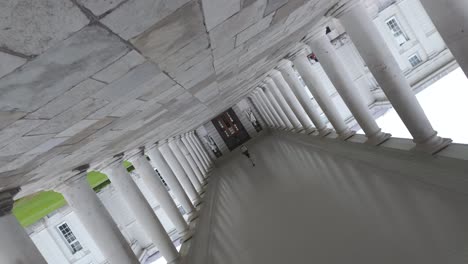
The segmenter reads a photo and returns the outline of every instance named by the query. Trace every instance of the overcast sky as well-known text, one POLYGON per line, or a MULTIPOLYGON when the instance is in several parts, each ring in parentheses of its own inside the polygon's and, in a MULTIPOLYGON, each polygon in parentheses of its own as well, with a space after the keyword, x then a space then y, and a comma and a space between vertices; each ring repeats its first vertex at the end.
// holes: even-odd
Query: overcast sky
MULTIPOLYGON (((416 95, 428 117, 434 129, 439 132, 439 136, 451 138, 455 143, 464 143, 468 144, 468 80, 461 69, 458 68, 421 92, 416 95)), ((393 108, 376 120, 383 131, 390 133, 395 137, 411 138, 410 134, 393 108)), ((363 133, 361 130, 359 133, 363 133)))

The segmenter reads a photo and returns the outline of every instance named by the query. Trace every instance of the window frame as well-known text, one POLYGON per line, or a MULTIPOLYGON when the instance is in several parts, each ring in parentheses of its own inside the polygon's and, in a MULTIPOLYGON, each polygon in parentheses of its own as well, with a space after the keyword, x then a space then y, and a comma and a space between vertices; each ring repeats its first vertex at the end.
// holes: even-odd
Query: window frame
POLYGON ((73 255, 83 250, 83 246, 82 245, 72 230, 70 226, 67 222, 62 222, 56 226, 56 228, 59 234, 70 251, 72 255, 73 255), (60 228, 64 226, 67 226, 62 229, 60 228))
POLYGON ((412 68, 414 68, 418 66, 423 63, 423 59, 422 61, 421 57, 417 51, 416 53, 414 53, 408 57, 408 60, 412 68), (413 64, 412 60, 413 58, 417 58, 418 61, 417 64, 413 64))
POLYGON ((397 45, 402 46, 410 40, 407 33, 406 33, 396 15, 393 15, 384 21, 387 28, 390 32, 397 45), (400 43, 399 38, 399 37, 403 37, 405 41, 400 43))

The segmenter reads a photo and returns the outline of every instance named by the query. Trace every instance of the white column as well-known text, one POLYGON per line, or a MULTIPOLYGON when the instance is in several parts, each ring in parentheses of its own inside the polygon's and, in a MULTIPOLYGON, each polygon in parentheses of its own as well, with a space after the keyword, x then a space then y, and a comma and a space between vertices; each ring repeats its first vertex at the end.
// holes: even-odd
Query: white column
POLYGON ((154 211, 136 184, 123 165, 121 157, 117 157, 108 167, 104 169, 104 173, 108 176, 112 184, 123 197, 124 201, 135 216, 137 222, 160 252, 168 263, 175 263, 179 257, 179 254, 166 231, 156 215, 154 211))
POLYGON ((254 104, 257 108, 261 114, 265 122, 268 126, 268 127, 273 128, 275 127, 275 124, 274 124, 272 119, 271 118, 267 113, 263 105, 258 99, 257 95, 253 92, 250 95, 250 97, 254 104))
POLYGON ((188 141, 191 145, 198 157, 201 162, 207 173, 209 172, 210 168, 209 162, 203 154, 201 150, 200 150, 198 146, 194 141, 192 137, 192 132, 190 132, 186 134, 186 137, 188 141))
POLYGON ((275 115, 275 113, 272 108, 270 108, 266 100, 265 101, 266 97, 263 97, 262 94, 261 90, 258 86, 254 91, 254 93, 257 97, 257 98, 263 106, 273 121, 277 129, 283 128, 284 127, 280 121, 280 120, 279 116, 275 115))
POLYGON ((210 169, 212 166, 213 161, 210 156, 206 151, 202 143, 197 136, 194 131, 193 131, 188 134, 199 151, 205 159, 206 162, 210 169))
POLYGON ((312 41, 311 45, 321 64, 324 70, 347 106, 364 132, 367 138, 368 138, 367 143, 373 145, 379 145, 388 139, 392 135, 382 132, 380 127, 377 124, 368 107, 360 95, 359 90, 351 76, 336 52, 335 48, 331 43, 328 37, 323 32, 312 41))
POLYGON ((464 0, 420 0, 435 26, 453 55, 464 72, 467 77, 468 75, 468 38, 467 34, 468 28, 468 1, 464 0))
POLYGON ((297 75, 292 66, 291 61, 283 59, 279 64, 277 68, 280 70, 283 76, 305 111, 311 120, 321 136, 325 136, 329 134, 331 130, 327 128, 325 123, 320 116, 311 99, 307 93, 305 89, 306 89, 299 80, 297 75))
POLYGON ((181 135, 181 139, 184 145, 185 145, 193 159, 196 164, 196 165, 202 174, 202 175, 204 179, 207 172, 207 171, 201 162, 198 156, 192 146, 189 142, 186 134, 182 134, 184 135, 181 135))
POLYGON ((192 173, 194 173, 196 177, 201 184, 205 184, 205 180, 202 173, 198 167, 197 166, 193 158, 187 148, 183 143, 181 139, 181 135, 177 136, 176 135, 175 140, 177 145, 181 151, 189 165, 190 169, 191 169, 192 173))
MULTIPOLYGON (((292 124, 288 118, 285 113, 281 108, 279 104, 274 96, 270 90, 271 89, 263 88, 262 89, 268 100, 279 116, 282 121, 282 122, 287 130, 293 130, 294 128, 292 124)), ((267 86, 269 85, 265 83, 265 86, 267 86)))
POLYGON ((287 126, 276 109, 273 105, 272 103, 266 95, 261 86, 256 88, 258 95, 259 95, 261 100, 263 101, 266 106, 270 111, 275 119, 276 119, 278 124, 279 124, 280 128, 287 129, 287 126))
POLYGON ((268 117, 271 123, 272 123, 272 127, 277 129, 280 128, 280 124, 279 123, 275 118, 273 114, 267 106, 266 104, 261 97, 257 89, 256 88, 253 92, 252 91, 253 95, 260 105, 268 117))
POLYGON ((320 74, 319 70, 320 64, 316 62, 313 66, 307 57, 310 53, 307 49, 303 48, 296 54, 293 62, 308 88, 334 128, 340 139, 346 140, 356 133, 349 129, 334 103, 327 91, 323 78, 328 78, 326 75, 320 74))
POLYGON ((297 133, 303 129, 302 125, 292 109, 285 99, 283 95, 282 95, 273 79, 270 77, 266 77, 264 81, 266 85, 266 87, 272 94, 275 98, 279 104, 279 105, 285 114, 286 114, 294 129, 297 133))
POLYGON ((403 122, 413 137, 413 141, 417 144, 415 150, 430 153, 435 153, 450 144, 451 140, 439 137, 431 125, 416 97, 412 91, 409 84, 392 54, 385 41, 369 16, 364 6, 358 1, 353 1, 334 9, 330 10, 328 15, 339 18, 363 59, 403 122))
POLYGON ((202 185, 193 171, 190 166, 184 155, 177 145, 176 140, 175 138, 171 138, 168 140, 168 144, 170 148, 174 154, 177 160, 183 169, 183 170, 194 187, 198 193, 202 192, 202 185))
POLYGON ((274 81, 279 90, 291 108, 295 115, 299 120, 303 128, 307 134, 311 133, 315 131, 315 127, 313 126, 312 122, 308 116, 304 109, 294 94, 286 81, 280 71, 276 70, 270 71, 270 76, 274 81))
POLYGON ((191 136, 196 144, 200 147, 199 148, 203 154, 206 158, 209 163, 210 167, 213 165, 214 160, 204 147, 204 145, 201 141, 197 135, 193 130, 191 133, 191 136))
POLYGON ((166 141, 164 141, 159 143, 159 149, 162 155, 169 166, 180 183, 193 204, 196 205, 200 203, 200 199, 199 195, 182 167, 166 141))
MULTIPOLYGON (((197 215, 196 209, 191 202, 189 197, 183 188, 181 184, 159 150, 156 145, 147 150, 147 155, 149 156, 151 164, 156 168, 161 175, 184 210, 188 214, 189 218, 193 217, 197 215)), ((194 193, 196 191, 193 189, 194 193)))
POLYGON ((102 253, 108 262, 114 264, 136 264, 140 263, 120 231, 117 225, 113 220, 111 216, 87 181, 87 165, 77 168, 78 172, 74 177, 68 180, 58 187, 58 191, 62 193, 69 206, 71 207, 102 253))
POLYGON ((187 240, 191 235, 189 232, 189 227, 179 210, 177 206, 166 188, 163 184, 158 174, 157 174, 144 154, 141 152, 136 155, 130 158, 130 162, 134 165, 136 171, 141 177, 146 186, 153 196, 155 197, 159 204, 184 240, 187 240))
POLYGON ((11 264, 22 263, 47 264, 47 262, 36 247, 34 243, 15 217, 12 212, 14 201, 14 196, 19 192, 19 188, 13 188, 15 189, 4 190, 0 192, 0 263, 11 264))

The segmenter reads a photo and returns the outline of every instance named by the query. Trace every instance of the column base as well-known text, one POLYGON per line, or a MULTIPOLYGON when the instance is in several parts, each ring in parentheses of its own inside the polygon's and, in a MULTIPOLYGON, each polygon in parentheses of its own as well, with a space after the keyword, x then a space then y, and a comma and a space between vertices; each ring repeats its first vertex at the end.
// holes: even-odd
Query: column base
POLYGON ((311 134, 315 132, 316 130, 317 132, 317 129, 313 127, 308 127, 310 128, 306 128, 304 132, 306 134, 311 134))
POLYGON ((178 258, 173 260, 169 262, 166 263, 168 264, 179 264, 180 262, 180 257, 178 257, 178 258))
POLYGON ((381 144, 391 138, 391 134, 387 133, 379 132, 377 133, 370 137, 369 136, 367 140, 365 143, 370 145, 377 146, 381 144))
POLYGON ((180 233, 181 237, 181 239, 180 237, 182 243, 183 243, 189 240, 193 237, 194 233, 194 232, 189 229, 187 231, 182 233, 181 235, 180 233))
POLYGON ((325 137, 331 133, 333 132, 333 130, 328 128, 324 128, 324 129, 319 130, 319 136, 321 137, 325 137))
POLYGON ((452 139, 448 138, 443 138, 435 134, 435 135, 428 140, 425 141, 421 143, 416 143, 416 146, 412 149, 410 150, 417 152, 429 154, 433 155, 445 148, 452 143, 452 139))
POLYGON ((199 217, 199 216, 197 212, 193 212, 189 214, 188 213, 188 218, 187 220, 189 223, 193 221, 199 217))
POLYGON ((350 138, 356 134, 356 131, 350 130, 349 129, 345 131, 338 134, 338 138, 341 140, 345 141, 350 138))
POLYGON ((196 199, 198 200, 194 200, 193 203, 195 207, 199 206, 202 202, 203 201, 196 199))

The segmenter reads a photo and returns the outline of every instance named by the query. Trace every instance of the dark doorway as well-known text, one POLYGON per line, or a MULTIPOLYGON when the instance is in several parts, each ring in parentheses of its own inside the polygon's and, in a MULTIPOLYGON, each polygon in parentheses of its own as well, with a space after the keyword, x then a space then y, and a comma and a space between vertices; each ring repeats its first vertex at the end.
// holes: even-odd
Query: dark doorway
POLYGON ((238 117, 234 111, 230 108, 212 120, 212 122, 226 144, 229 150, 231 151, 242 144, 250 139, 250 137, 246 130, 240 121, 238 117))

